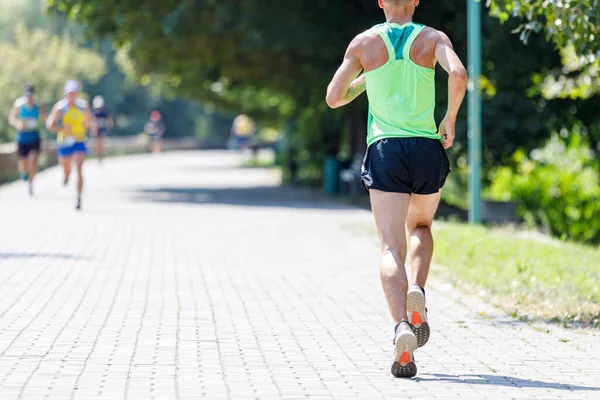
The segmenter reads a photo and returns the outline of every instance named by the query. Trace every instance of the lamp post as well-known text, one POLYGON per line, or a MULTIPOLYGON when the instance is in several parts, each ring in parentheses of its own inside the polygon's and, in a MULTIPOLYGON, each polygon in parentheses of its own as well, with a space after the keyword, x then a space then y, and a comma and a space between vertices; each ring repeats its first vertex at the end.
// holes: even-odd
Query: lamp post
POLYGON ((468 102, 468 147, 469 169, 469 224, 479 224, 481 221, 481 173, 482 159, 481 122, 481 90, 480 85, 481 63, 481 4, 480 0, 467 0, 468 48, 468 72, 469 76, 468 89, 469 93, 468 102))

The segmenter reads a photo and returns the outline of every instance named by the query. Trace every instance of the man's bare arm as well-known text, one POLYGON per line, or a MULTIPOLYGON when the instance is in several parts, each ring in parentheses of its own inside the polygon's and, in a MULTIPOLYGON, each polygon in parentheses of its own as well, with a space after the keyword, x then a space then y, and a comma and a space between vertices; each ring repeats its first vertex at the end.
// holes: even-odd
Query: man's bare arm
POLYGON ((17 115, 18 113, 18 107, 12 107, 9 113, 9 116, 8 120, 10 125, 19 130, 23 128, 23 124, 21 120, 19 120, 17 115))
POLYGON ((53 133, 57 133, 61 130, 57 123, 59 117, 60 109, 59 109, 56 104, 52 109, 46 121, 46 127, 48 131, 53 133))
POLYGON ((326 103, 332 108, 337 108, 348 104, 365 91, 366 85, 364 75, 359 75, 363 68, 360 61, 360 53, 359 49, 360 41, 360 36, 357 36, 350 44, 347 50, 343 61, 341 65, 338 69, 327 89, 326 103))
POLYGON ((459 58, 454 51, 452 44, 447 36, 442 32, 440 32, 440 38, 435 49, 435 56, 436 60, 449 75, 448 83, 449 87, 448 106, 447 117, 455 120, 463 100, 467 86, 467 71, 459 58))
POLYGON ((453 144, 455 133, 455 126, 457 115, 464 98, 467 86, 467 72, 464 66, 454 51, 451 43, 448 37, 443 32, 439 32, 440 36, 435 48, 435 59, 449 75, 448 82, 448 107, 446 115, 444 119, 440 125, 439 132, 442 137, 444 147, 449 149, 453 144))

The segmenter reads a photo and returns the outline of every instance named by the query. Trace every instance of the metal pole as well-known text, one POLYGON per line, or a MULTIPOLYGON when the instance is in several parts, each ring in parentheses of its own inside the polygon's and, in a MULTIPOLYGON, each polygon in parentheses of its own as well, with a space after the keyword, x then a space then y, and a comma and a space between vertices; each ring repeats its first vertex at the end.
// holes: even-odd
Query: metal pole
POLYGON ((467 0, 468 6, 467 14, 468 22, 468 67, 469 79, 468 88, 469 92, 468 103, 468 147, 469 169, 469 223, 478 225, 481 221, 481 215, 480 211, 481 203, 481 171, 482 159, 481 155, 482 151, 481 132, 481 92, 480 85, 481 63, 481 4, 480 0, 467 0))

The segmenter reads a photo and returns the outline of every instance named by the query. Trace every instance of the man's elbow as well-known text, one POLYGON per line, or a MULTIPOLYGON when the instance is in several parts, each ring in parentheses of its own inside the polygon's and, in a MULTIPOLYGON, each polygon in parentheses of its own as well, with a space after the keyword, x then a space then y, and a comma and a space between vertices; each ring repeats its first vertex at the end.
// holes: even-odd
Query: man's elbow
POLYGON ((450 78, 457 82, 458 82, 466 86, 468 77, 466 69, 463 67, 450 71, 450 78))
POLYGON ((326 102, 329 107, 333 109, 335 109, 340 107, 344 104, 343 103, 338 97, 330 93, 327 93, 326 98, 326 102))
POLYGON ((326 95, 326 99, 325 99, 327 104, 330 108, 335 109, 340 107, 344 105, 343 99, 340 95, 339 91, 334 88, 333 85, 329 85, 331 86, 328 86, 326 95))

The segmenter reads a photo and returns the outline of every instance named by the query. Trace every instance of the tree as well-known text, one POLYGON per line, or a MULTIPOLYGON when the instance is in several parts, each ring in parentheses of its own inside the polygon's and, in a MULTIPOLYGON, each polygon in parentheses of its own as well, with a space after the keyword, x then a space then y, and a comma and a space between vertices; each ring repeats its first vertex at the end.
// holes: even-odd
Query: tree
MULTIPOLYGON (((514 30, 520 33, 521 40, 527 42, 532 32, 543 31, 560 52, 562 59, 562 67, 547 71, 546 75, 536 77, 541 86, 538 93, 548 100, 557 99, 567 99, 588 101, 586 105, 578 101, 577 108, 584 109, 591 105, 589 101, 594 96, 600 93, 600 4, 598 0, 531 1, 527 0, 488 0, 492 14, 498 16, 501 21, 506 21, 511 15, 524 21, 514 30)), ((595 137, 591 137, 594 150, 600 153, 600 132, 594 128, 595 137)), ((591 107, 597 109, 597 99, 591 107)), ((583 119, 587 119, 587 111, 584 116, 578 113, 583 119)))
MULTIPOLYGON (((76 79, 90 81, 97 81, 105 72, 105 61, 101 56, 92 50, 82 49, 69 39, 50 35, 42 30, 36 30, 30 31, 21 27, 14 32, 14 43, 0 43, 0 52, 4 60, 0 63, 0 107, 6 115, 17 97, 21 96, 24 84, 30 82, 36 86, 38 98, 44 103, 51 103, 62 97, 63 84, 69 79, 76 79)), ((14 140, 14 130, 9 128, 6 118, 0 118, 0 142, 14 140)))
POLYGON ((519 17, 526 20, 517 30, 521 35, 521 39, 525 41, 532 32, 544 31, 549 39, 559 48, 564 48, 568 46, 574 46, 578 54, 586 56, 590 55, 599 56, 600 48, 600 9, 598 0, 563 0, 559 1, 537 0, 488 0, 492 14, 497 16, 505 22, 510 16, 519 17))
MULTIPOLYGON (((149 1, 141 13, 138 2, 109 0, 102 1, 53 0, 48 2, 51 9, 66 12, 87 25, 91 33, 112 35, 119 46, 126 47, 139 75, 159 73, 182 94, 209 100, 225 100, 229 92, 242 92, 248 88, 259 88, 275 96, 290 97, 302 108, 317 98, 321 100, 325 86, 349 39, 361 29, 372 25, 380 15, 375 2, 341 0, 312 2, 308 8, 305 1, 271 2, 267 8, 262 1, 149 1)), ((237 106, 251 109, 265 104, 258 95, 257 102, 238 102, 237 106)))
MULTIPOLYGON (((320 112, 327 83, 341 60, 346 47, 354 36, 384 18, 375 0, 349 0, 268 2, 251 0, 192 1, 188 0, 148 1, 141 12, 137 0, 49 0, 51 10, 65 12, 86 25, 92 34, 110 34, 130 60, 134 74, 140 77, 156 77, 179 94, 237 111, 244 111, 254 116, 289 121, 307 115, 321 119, 315 126, 334 124, 346 127, 354 135, 347 141, 357 149, 364 132, 364 122, 355 115, 365 115, 366 104, 364 100, 341 111, 344 116, 331 112, 320 112)), ((491 163, 496 163, 519 147, 534 148, 549 135, 546 120, 568 121, 570 101, 544 101, 537 87, 548 74, 561 66, 561 60, 553 46, 546 43, 540 35, 532 34, 526 48, 511 31, 521 29, 518 21, 511 20, 502 26, 494 17, 483 20, 485 109, 485 144, 491 163)), ((448 32, 462 60, 466 58, 466 1, 462 0, 417 8, 416 20, 448 32)), ((441 72, 438 76, 438 112, 443 114, 446 101, 445 75, 441 72)), ((509 1, 493 1, 491 11, 503 17, 509 8, 509 1)), ((306 137, 306 143, 319 143, 311 139, 316 135, 323 139, 325 132, 297 132, 306 137)), ((466 143, 466 123, 459 127, 459 140, 466 143)), ((455 152, 465 153, 465 146, 456 146, 455 152)), ((511 5, 510 11, 516 13, 517 8, 511 5)))

